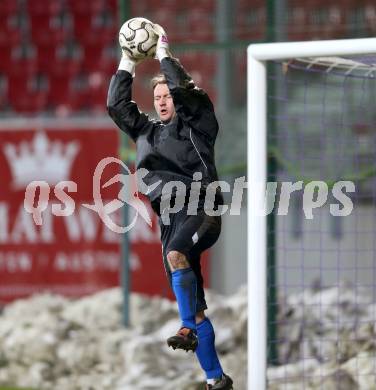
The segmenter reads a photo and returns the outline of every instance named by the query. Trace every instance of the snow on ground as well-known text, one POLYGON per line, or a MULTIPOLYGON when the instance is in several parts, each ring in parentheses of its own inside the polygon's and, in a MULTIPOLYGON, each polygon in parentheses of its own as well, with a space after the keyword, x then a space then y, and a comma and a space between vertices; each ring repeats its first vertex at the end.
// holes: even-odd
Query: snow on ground
MULTIPOLYGON (((204 376, 193 354, 169 349, 166 344, 166 338, 176 333, 179 325, 176 303, 160 298, 152 298, 139 294, 132 294, 130 299, 131 309, 131 326, 125 329, 121 324, 121 314, 122 298, 121 289, 115 288, 76 300, 48 294, 39 295, 7 305, 0 316, 0 385, 12 385, 33 387, 42 390, 134 390, 163 389, 196 390, 204 388, 204 376)), ((207 298, 210 309, 208 312, 217 331, 217 345, 224 368, 233 376, 237 378, 237 389, 245 389, 246 333, 246 291, 243 287, 236 295, 228 298, 220 296, 208 291, 207 298)))
MULTIPOLYGON (((119 288, 108 290, 77 300, 45 294, 18 301, 5 307, 0 316, 0 385, 28 386, 41 390, 193 390, 204 389, 204 376, 193 354, 170 349, 166 346, 166 338, 175 333, 179 325, 176 303, 165 299, 148 297, 138 294, 131 294, 131 326, 125 329, 121 324, 122 295, 119 288)), ((268 368, 268 390, 299 390, 303 389, 348 390, 370 390, 376 388, 376 305, 366 293, 347 284, 335 287, 310 289, 280 299, 278 318, 278 339, 279 366, 268 368)), ((232 296, 226 297, 207 291, 208 313, 216 329, 216 343, 224 370, 234 378, 234 390, 246 390, 247 293, 244 287, 232 296)))

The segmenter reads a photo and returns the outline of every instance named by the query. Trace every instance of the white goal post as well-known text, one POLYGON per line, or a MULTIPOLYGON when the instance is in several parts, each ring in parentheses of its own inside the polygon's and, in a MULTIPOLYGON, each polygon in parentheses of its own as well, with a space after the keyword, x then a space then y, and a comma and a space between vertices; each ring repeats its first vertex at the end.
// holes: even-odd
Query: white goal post
POLYGON ((266 284, 267 276, 267 243, 266 236, 267 230, 266 217, 257 215, 259 200, 264 198, 267 178, 267 85, 266 64, 268 60, 279 60, 312 57, 330 57, 376 53, 376 38, 367 38, 363 39, 355 39, 257 44, 251 44, 247 49, 248 72, 247 87, 248 91, 247 114, 247 139, 248 191, 248 231, 247 235, 248 255, 248 390, 262 390, 267 388, 266 376, 267 364, 267 288, 266 284))

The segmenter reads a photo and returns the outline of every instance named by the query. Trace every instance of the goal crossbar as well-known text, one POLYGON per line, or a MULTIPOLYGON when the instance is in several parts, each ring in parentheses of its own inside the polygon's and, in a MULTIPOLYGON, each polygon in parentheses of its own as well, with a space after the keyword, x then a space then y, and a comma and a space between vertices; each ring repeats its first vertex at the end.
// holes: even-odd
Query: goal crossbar
POLYGON ((330 57, 376 53, 376 38, 276 43, 254 44, 249 45, 247 51, 247 88, 248 92, 247 109, 247 154, 248 176, 247 242, 248 264, 248 389, 261 390, 266 389, 267 351, 267 288, 266 284, 267 276, 267 243, 266 234, 267 230, 266 217, 258 215, 256 211, 264 197, 267 178, 267 102, 267 82, 266 61, 313 57, 330 57))

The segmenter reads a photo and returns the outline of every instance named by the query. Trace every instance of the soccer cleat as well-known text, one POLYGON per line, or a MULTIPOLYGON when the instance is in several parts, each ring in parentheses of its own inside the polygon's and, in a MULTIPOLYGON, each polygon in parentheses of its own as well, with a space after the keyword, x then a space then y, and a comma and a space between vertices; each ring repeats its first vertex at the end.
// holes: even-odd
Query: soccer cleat
POLYGON ((233 388, 233 382, 231 378, 228 375, 224 374, 223 374, 221 379, 217 380, 215 384, 213 385, 206 384, 206 390, 232 390, 233 388))
POLYGON ((171 337, 167 339, 167 343, 170 348, 171 346, 174 350, 177 349, 182 349, 186 351, 187 352, 190 350, 194 352, 196 349, 198 345, 198 339, 196 334, 192 329, 181 327, 183 328, 180 328, 176 335, 171 337))

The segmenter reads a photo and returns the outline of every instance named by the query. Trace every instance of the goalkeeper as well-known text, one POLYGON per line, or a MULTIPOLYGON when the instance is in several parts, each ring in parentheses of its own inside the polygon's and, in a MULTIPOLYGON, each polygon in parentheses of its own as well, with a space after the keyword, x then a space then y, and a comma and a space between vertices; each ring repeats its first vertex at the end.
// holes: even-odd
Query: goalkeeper
MULTIPOLYGON (((202 252, 213 245, 219 236, 221 228, 221 216, 208 216, 204 210, 205 190, 209 183, 218 180, 214 159, 214 145, 218 131, 218 125, 212 104, 207 94, 201 89, 197 88, 177 59, 171 57, 166 34, 159 25, 154 25, 154 29, 159 37, 155 56, 160 62, 162 74, 155 77, 152 81, 154 97, 154 106, 160 120, 152 121, 143 113, 139 111, 136 103, 131 100, 132 83, 135 72, 136 61, 124 50, 117 73, 112 77, 109 89, 107 106, 109 114, 119 128, 130 136, 137 146, 137 169, 145 168, 150 172, 143 180, 148 186, 160 180, 162 184, 147 194, 154 210, 158 214, 161 231, 162 250, 165 269, 177 301, 182 324, 176 335, 169 338, 167 342, 170 347, 194 351, 207 378, 207 389, 232 389, 232 379, 224 374, 215 349, 215 336, 213 326, 204 311, 207 307, 205 299, 200 264, 200 256, 202 252), (169 201, 176 204, 182 197, 184 206, 181 210, 166 217, 164 210, 171 210, 170 203, 166 207, 162 193, 163 185, 171 181, 179 181, 192 191, 187 195, 177 188, 169 201), (197 215, 191 215, 187 211, 192 198, 196 198, 197 215), (192 183, 202 180, 201 188, 194 193, 192 183)), ((213 201, 215 208, 222 204, 222 194, 217 192, 213 201)))

